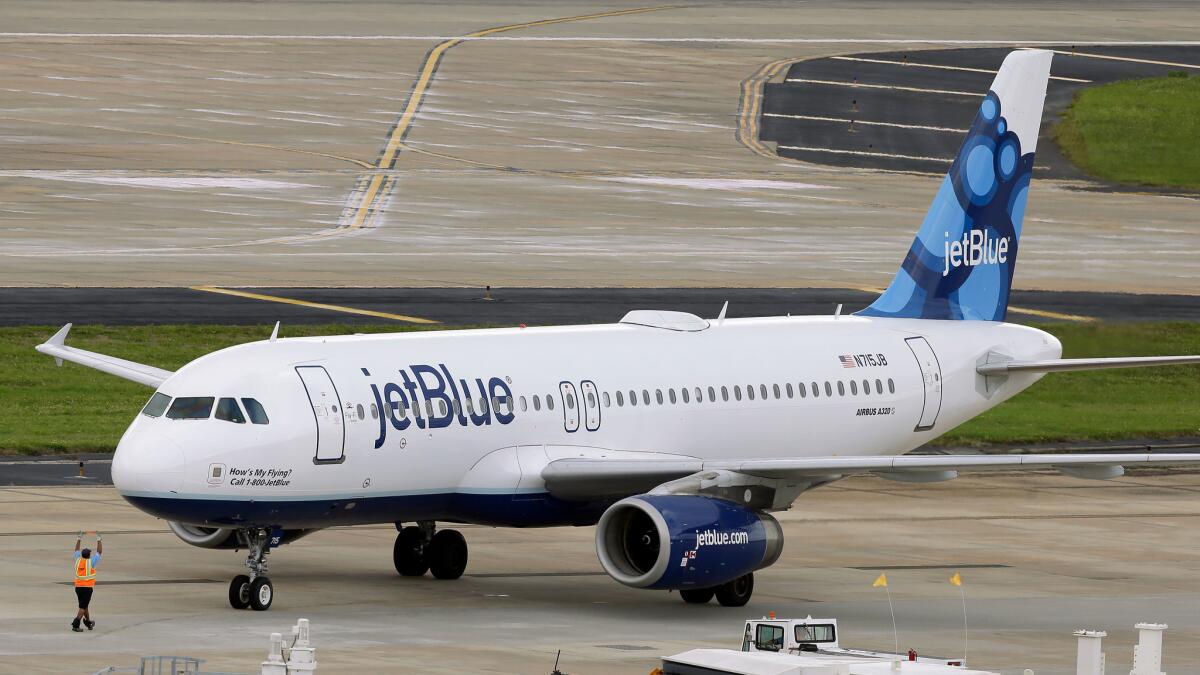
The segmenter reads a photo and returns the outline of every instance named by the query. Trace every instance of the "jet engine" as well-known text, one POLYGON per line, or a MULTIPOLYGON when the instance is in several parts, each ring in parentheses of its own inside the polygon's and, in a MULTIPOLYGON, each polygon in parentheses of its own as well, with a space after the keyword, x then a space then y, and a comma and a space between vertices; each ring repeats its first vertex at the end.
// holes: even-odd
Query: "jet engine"
POLYGON ((597 553, 604 570, 617 581, 631 587, 651 589, 686 589, 714 587, 773 564, 782 552, 783 538, 781 527, 772 516, 723 499, 696 495, 640 495, 622 500, 609 507, 600 518, 596 533, 597 553))
MULTIPOLYGON (((172 521, 168 521, 169 528, 184 542, 197 547, 213 549, 232 549, 247 548, 247 544, 242 542, 237 535, 237 530, 233 528, 219 528, 190 525, 172 521)), ((290 543, 315 531, 313 528, 305 530, 284 530, 278 542, 272 543, 272 547, 290 543)))

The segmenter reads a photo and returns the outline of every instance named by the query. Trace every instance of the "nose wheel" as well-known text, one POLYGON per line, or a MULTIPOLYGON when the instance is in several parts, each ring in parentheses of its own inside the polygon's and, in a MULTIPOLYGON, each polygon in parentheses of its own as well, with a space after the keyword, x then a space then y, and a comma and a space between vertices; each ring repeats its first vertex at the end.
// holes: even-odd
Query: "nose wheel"
POLYGON ((250 551, 245 564, 249 571, 249 575, 237 575, 232 579, 229 589, 229 603, 235 609, 252 609, 256 611, 265 611, 271 607, 274 594, 273 584, 265 574, 268 569, 266 558, 270 550, 268 545, 270 532, 264 529, 240 530, 236 533, 239 539, 250 551))
POLYGON ((393 548, 393 561, 397 572, 403 576, 423 576, 428 570, 437 579, 456 579, 461 577, 465 570, 468 560, 468 549, 465 539, 461 533, 455 530, 435 530, 435 524, 431 521, 423 521, 414 526, 402 527, 397 523, 399 531, 393 548))

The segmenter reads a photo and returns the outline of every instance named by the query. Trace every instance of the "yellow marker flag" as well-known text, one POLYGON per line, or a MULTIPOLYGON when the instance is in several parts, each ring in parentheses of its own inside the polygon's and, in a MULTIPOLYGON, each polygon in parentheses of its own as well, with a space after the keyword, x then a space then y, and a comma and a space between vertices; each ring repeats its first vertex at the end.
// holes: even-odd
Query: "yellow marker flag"
POLYGON ((873 587, 887 587, 888 585, 887 581, 886 574, 881 573, 877 579, 872 583, 873 587))
POLYGON ((956 572, 950 579, 950 583, 955 586, 962 586, 962 580, 960 572, 956 572))

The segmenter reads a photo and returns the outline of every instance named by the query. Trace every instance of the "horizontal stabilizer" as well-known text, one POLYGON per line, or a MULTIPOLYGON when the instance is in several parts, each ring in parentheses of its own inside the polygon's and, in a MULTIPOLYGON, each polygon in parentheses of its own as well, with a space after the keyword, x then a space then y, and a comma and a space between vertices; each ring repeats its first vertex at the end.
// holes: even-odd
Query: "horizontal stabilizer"
POLYGON ((1035 361, 1010 361, 991 363, 977 367, 977 373, 984 375, 997 375, 1018 372, 1039 372, 1044 373, 1137 367, 1200 364, 1200 355, 1182 356, 1102 358, 1082 359, 1059 359, 1035 361))
POLYGON ((151 366, 67 346, 64 342, 73 324, 68 323, 46 342, 36 347, 38 352, 54 357, 59 366, 64 361, 75 363, 151 387, 158 388, 173 372, 151 366))

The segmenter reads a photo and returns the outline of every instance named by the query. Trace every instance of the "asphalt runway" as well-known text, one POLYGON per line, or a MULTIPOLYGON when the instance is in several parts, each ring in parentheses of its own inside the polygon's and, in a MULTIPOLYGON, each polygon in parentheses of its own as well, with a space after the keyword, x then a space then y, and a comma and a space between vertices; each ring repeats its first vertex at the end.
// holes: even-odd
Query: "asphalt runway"
MULTIPOLYGON (((1010 48, 960 48, 857 53, 802 60, 790 65, 781 81, 765 84, 760 140, 774 142, 780 156, 836 166, 943 173, 951 164, 982 98, 1010 48)), ((1064 158, 1049 132, 1081 88, 1127 79, 1161 76, 1177 71, 1200 76, 1200 48, 1173 46, 1077 46, 1067 44, 1041 47, 1055 50, 1037 152, 1035 178, 1091 180, 1064 158)))
MULTIPOLYGON (((633 309, 663 309, 689 312, 713 319, 728 300, 730 317, 833 314, 840 303, 846 315, 867 306, 879 292, 855 289, 601 288, 510 288, 490 290, 466 288, 287 288, 225 289, 268 299, 185 288, 0 288, 0 325, 108 324, 113 325, 198 323, 255 325, 274 323, 410 323, 419 320, 451 325, 528 325, 612 323, 633 309)), ((1037 291, 1014 291, 1008 321, 1023 323, 1046 321, 1200 321, 1200 296, 1037 291)))

